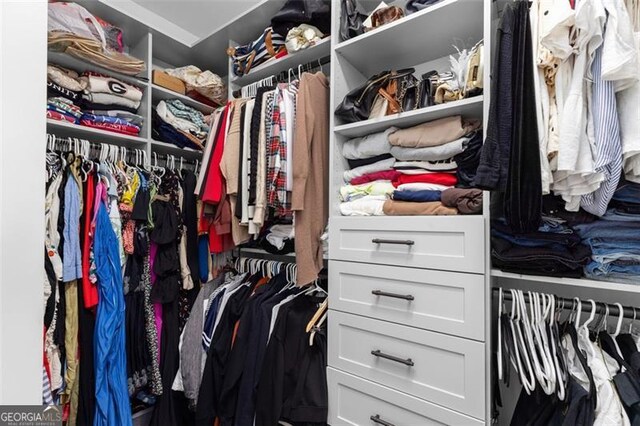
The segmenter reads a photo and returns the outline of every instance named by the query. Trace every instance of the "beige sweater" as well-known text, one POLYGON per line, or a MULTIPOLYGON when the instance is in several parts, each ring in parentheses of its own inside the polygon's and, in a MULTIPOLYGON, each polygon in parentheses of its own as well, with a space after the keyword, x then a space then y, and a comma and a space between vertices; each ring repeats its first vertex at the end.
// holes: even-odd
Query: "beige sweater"
POLYGON ((321 237, 327 224, 328 213, 329 135, 329 84, 325 75, 321 72, 313 74, 307 73, 302 75, 296 103, 296 119, 293 146, 293 176, 292 207, 295 216, 295 248, 297 268, 297 285, 304 285, 314 281, 323 267, 323 254, 321 237))

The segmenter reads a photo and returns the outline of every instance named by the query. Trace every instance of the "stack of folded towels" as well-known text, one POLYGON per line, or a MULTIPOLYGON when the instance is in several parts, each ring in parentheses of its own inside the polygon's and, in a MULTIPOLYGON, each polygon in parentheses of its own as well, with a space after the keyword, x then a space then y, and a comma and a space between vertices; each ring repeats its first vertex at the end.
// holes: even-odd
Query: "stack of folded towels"
POLYGON ((153 133, 154 139, 173 144, 181 148, 190 148, 198 150, 203 150, 205 141, 209 130, 209 126, 203 113, 193 108, 186 105, 178 99, 171 99, 173 100, 160 101, 153 113, 153 133))
POLYGON ((345 185, 340 190, 341 202, 340 209, 342 215, 353 216, 392 215, 438 215, 479 214, 482 210, 482 190, 471 188, 477 168, 482 141, 482 133, 479 120, 465 120, 460 116, 452 116, 404 129, 390 127, 385 131, 349 140, 344 143, 342 152, 351 169, 344 172, 345 185))
POLYGON ((114 78, 91 72, 86 72, 80 75, 76 72, 57 65, 48 64, 48 91, 47 118, 58 120, 128 135, 135 136, 139 135, 144 118, 137 114, 142 98, 142 92, 139 88, 114 78))

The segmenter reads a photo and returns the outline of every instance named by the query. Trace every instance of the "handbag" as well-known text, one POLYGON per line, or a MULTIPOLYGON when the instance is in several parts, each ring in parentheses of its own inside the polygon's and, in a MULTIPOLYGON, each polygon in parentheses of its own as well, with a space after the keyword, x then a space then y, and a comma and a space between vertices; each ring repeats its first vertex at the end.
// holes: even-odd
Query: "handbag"
MULTIPOLYGON (((413 74, 416 70, 412 68, 409 68, 398 71, 391 71, 390 75, 384 87, 378 88, 378 93, 374 101, 374 105, 380 105, 380 98, 385 99, 387 108, 386 108, 385 114, 377 114, 376 118, 381 115, 389 115, 396 114, 403 111, 403 106, 410 88, 413 84, 414 86, 417 81, 413 74)), ((375 118, 370 116, 369 118, 375 118)))
POLYGON ((393 22, 402 18, 405 16, 402 8, 395 6, 389 6, 391 7, 382 8, 375 11, 372 15, 371 19, 372 25, 372 29, 374 29, 389 23, 393 22))
POLYGON ((271 27, 267 27, 258 39, 246 45, 227 48, 227 54, 232 58, 233 64, 233 71, 236 76, 241 76, 250 72, 252 68, 261 64, 285 50, 285 41, 283 37, 273 31, 271 27))
POLYGON ((349 92, 335 110, 335 114, 345 122, 350 123, 368 119, 371 113, 372 106, 380 88, 386 84, 391 75, 391 71, 384 71, 368 79, 365 84, 349 92))
POLYGON ((293 28, 303 24, 309 24, 315 26, 324 34, 331 34, 331 0, 287 0, 283 7, 271 18, 271 26, 275 32, 285 38, 289 31, 293 28))
POLYGON ((470 97, 478 95, 483 91, 483 83, 484 69, 483 65, 484 47, 482 41, 475 45, 471 52, 467 66, 464 91, 464 97, 470 97))
POLYGON ((342 0, 341 3, 340 28, 340 37, 342 41, 361 35, 365 32, 364 23, 367 17, 366 15, 362 13, 356 0, 342 0))
POLYGON ((406 9, 407 14, 411 14, 427 8, 437 3, 442 0, 409 0, 406 5, 405 9, 406 9))

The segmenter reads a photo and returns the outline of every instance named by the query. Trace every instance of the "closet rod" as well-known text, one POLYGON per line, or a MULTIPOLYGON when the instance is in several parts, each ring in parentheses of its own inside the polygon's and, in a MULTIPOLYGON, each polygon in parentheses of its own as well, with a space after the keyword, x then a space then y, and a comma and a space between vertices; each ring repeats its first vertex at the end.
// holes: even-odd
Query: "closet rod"
MULTIPOLYGON (((619 316, 619 309, 617 305, 596 301, 595 304, 596 310, 596 314, 602 315, 606 314, 606 308, 609 307, 609 315, 619 316)), ((576 301, 572 298, 565 298, 555 296, 556 306, 558 306, 562 309, 569 310, 576 307, 576 301)), ((623 306, 623 317, 627 319, 640 319, 640 308, 623 306)), ((591 313, 591 303, 581 299, 583 313, 591 313)), ((512 296, 510 290, 502 288, 504 301, 512 301, 512 296)), ((529 304, 529 295, 524 291, 525 302, 529 304)), ((499 295, 499 288, 494 288, 493 291, 494 296, 499 295)))
MULTIPOLYGON (((107 143, 95 143, 88 140, 90 148, 96 150, 100 150, 103 145, 110 146, 114 146, 118 148, 125 148, 128 156, 135 155, 136 150, 145 152, 147 150, 140 148, 129 148, 107 143)), ((53 141, 54 145, 58 143, 65 144, 69 144, 69 150, 73 144, 73 139, 76 139, 82 141, 87 139, 72 138, 66 137, 60 137, 54 134, 49 133, 46 135, 55 137, 53 141)), ((179 161, 182 157, 182 163, 185 164, 195 165, 199 164, 199 160, 190 160, 178 155, 173 155, 174 159, 179 161)), ((151 158, 157 158, 166 162, 172 156, 169 154, 158 154, 152 153, 151 158)))
MULTIPOLYGON (((289 68, 271 76, 268 76, 256 82, 246 85, 245 87, 257 84, 261 81, 264 81, 272 77, 278 82, 284 82, 288 81, 290 71, 294 72, 300 69, 305 72, 309 72, 315 69, 320 68, 324 65, 329 64, 331 60, 331 56, 325 56, 318 59, 302 64, 297 65, 289 68)), ((235 99, 241 97, 241 89, 235 90, 232 94, 235 99)))

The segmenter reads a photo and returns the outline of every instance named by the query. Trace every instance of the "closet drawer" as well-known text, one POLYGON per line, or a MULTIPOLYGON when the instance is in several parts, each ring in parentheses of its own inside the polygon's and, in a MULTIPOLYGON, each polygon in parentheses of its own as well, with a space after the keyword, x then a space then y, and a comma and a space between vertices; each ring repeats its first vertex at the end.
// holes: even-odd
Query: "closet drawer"
POLYGON ((443 270, 459 272, 484 273, 484 218, 480 216, 448 217, 436 216, 408 217, 332 217, 329 229, 330 259, 443 270))
POLYGON ((330 261, 329 270, 329 306, 333 309, 341 311, 478 340, 484 340, 484 275, 468 274, 350 262, 330 261))
POLYGON ((482 421, 466 416, 431 403, 337 370, 329 368, 327 373, 329 390, 329 422, 332 426, 347 425, 381 425, 370 418, 377 416, 381 420, 396 426, 435 425, 484 425, 482 421))
POLYGON ((482 343, 335 311, 329 313, 329 327, 328 334, 329 342, 328 365, 333 367, 477 418, 484 418, 485 390, 485 378, 484 347, 482 343))

